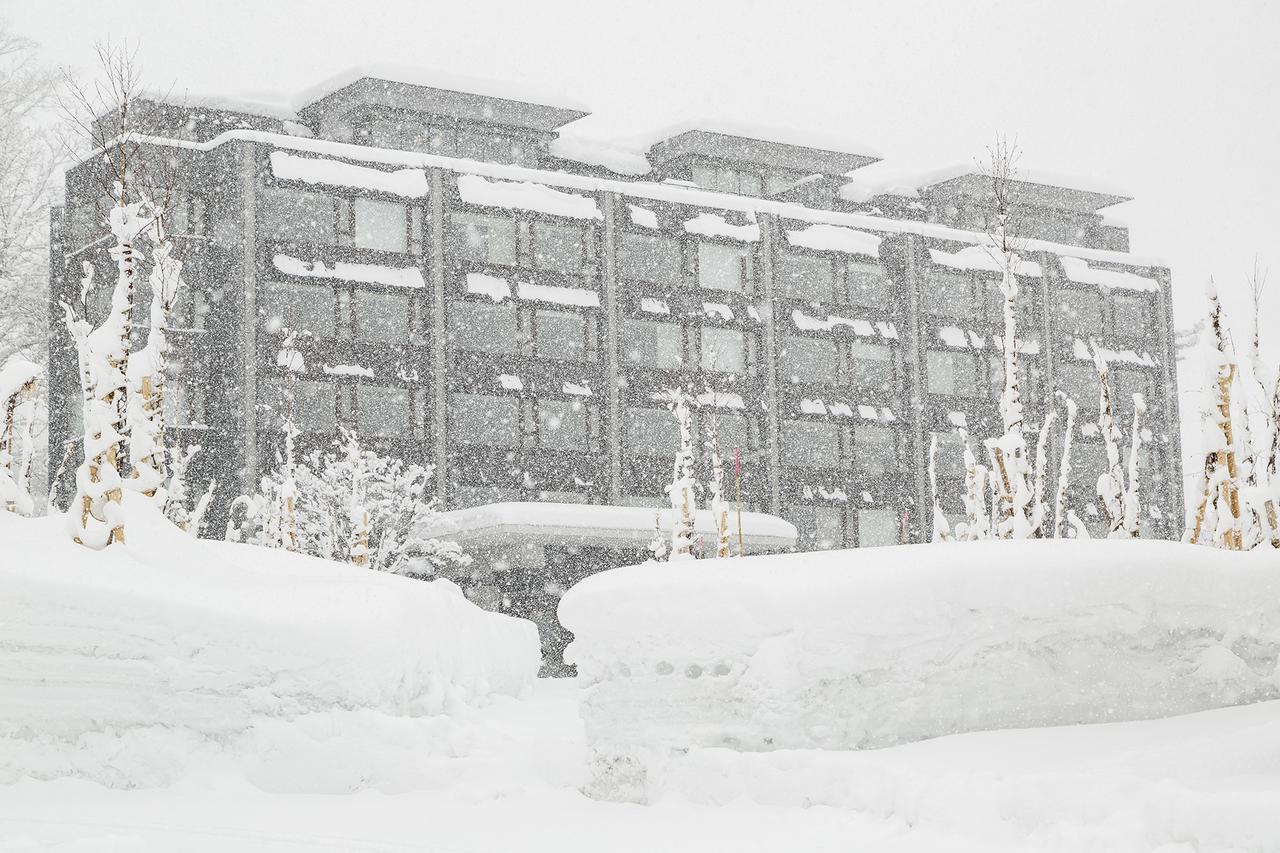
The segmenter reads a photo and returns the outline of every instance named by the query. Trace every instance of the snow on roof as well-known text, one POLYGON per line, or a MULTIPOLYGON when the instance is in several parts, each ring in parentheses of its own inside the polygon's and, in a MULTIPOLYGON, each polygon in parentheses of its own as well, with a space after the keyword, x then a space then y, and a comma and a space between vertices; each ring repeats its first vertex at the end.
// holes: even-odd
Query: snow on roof
MULTIPOLYGON (((1041 170, 1031 170, 1019 168, 1014 183, 1015 196, 1025 204, 1063 207, 1067 209, 1093 213, 1102 208, 1132 200, 1132 198, 1116 187, 1107 186, 1094 178, 1086 178, 1041 170)), ((920 176, 917 185, 926 192, 956 190, 973 194, 986 194, 989 190, 991 178, 970 163, 938 168, 920 176)))
POLYGON ((395 194, 409 198, 419 198, 427 195, 429 186, 425 170, 419 169, 402 169, 393 172, 326 159, 302 157, 274 150, 269 156, 274 177, 283 180, 295 180, 316 184, 351 187, 395 194))
POLYGON ((635 225, 653 229, 658 229, 660 226, 655 212, 649 209, 633 204, 629 204, 630 218, 631 222, 635 225))
POLYGON ((693 219, 686 221, 683 226, 688 233, 713 237, 724 237, 749 242, 757 242, 760 238, 760 229, 757 223, 751 223, 743 225, 733 225, 727 222, 720 214, 703 212, 693 219))
POLYGON ((648 174, 652 168, 646 157, 642 154, 596 140, 591 140, 561 133, 549 146, 550 153, 563 159, 594 166, 599 166, 620 175, 637 176, 648 174))
MULTIPOLYGON (((867 214, 809 208, 797 203, 714 192, 690 186, 685 182, 650 182, 613 179, 477 161, 409 151, 381 148, 253 130, 233 129, 203 143, 142 135, 134 137, 148 143, 209 152, 230 141, 251 141, 294 151, 315 153, 364 162, 436 168, 502 180, 533 181, 553 187, 589 192, 613 192, 628 198, 662 201, 754 214, 761 213, 803 222, 825 223, 885 233, 916 234, 933 239, 987 246, 993 244, 989 234, 909 219, 894 219, 867 214)), ((1021 240, 1025 252, 1041 251, 1104 262, 1154 267, 1163 263, 1157 258, 1110 250, 1085 248, 1038 239, 1021 240)))
POLYGON ((398 268, 381 265, 341 262, 335 263, 332 268, 320 260, 308 262, 282 253, 273 257, 273 265, 282 273, 298 276, 323 278, 410 288, 425 288, 425 283, 420 269, 415 266, 398 268))
POLYGON ((1101 287, 1153 292, 1159 292, 1159 284, 1155 279, 1127 272, 1095 268, 1080 258, 1061 256, 1059 260, 1068 279, 1074 282, 1092 284, 1101 287))
POLYGON ((540 184, 528 182, 491 181, 474 174, 463 174, 458 176, 457 183, 462 200, 468 203, 501 208, 531 210, 564 217, 598 220, 604 218, 594 198, 565 192, 540 184))
POLYGON ((877 235, 840 226, 819 223, 808 225, 805 229, 785 231, 791 245, 818 250, 836 251, 878 259, 882 238, 877 235))
POLYGON ((706 118, 698 120, 685 121, 663 127, 646 134, 649 142, 659 144, 693 133, 700 133, 813 150, 822 153, 842 155, 846 158, 852 156, 856 161, 873 162, 881 159, 880 153, 871 147, 839 135, 814 131, 804 131, 735 120, 728 120, 717 118, 706 118))
MULTIPOLYGON (((1003 272, 1003 259, 1000 252, 994 246, 969 246, 953 253, 937 249, 929 248, 930 256, 934 263, 960 270, 969 271, 1003 272)), ((1015 275, 1041 278, 1042 270, 1038 262, 1019 260, 1015 268, 1015 275)))
MULTIPOLYGON (((439 536, 468 544, 508 542, 602 543, 643 547, 652 539, 656 519, 660 528, 670 529, 674 510, 624 506, 545 502, 502 502, 441 513, 439 521, 422 532, 427 536, 439 536)), ((762 548, 790 547, 798 539, 795 526, 781 517, 759 512, 742 512, 741 516, 744 538, 747 544, 762 548)), ((713 540, 717 530, 714 517, 709 510, 699 510, 695 518, 695 533, 713 540)))
POLYGON ((370 78, 419 87, 501 99, 574 111, 586 114, 590 112, 589 107, 565 97, 561 92, 551 93, 537 91, 520 83, 461 75, 453 72, 416 66, 379 63, 351 67, 296 94, 292 100, 295 108, 300 110, 365 78, 370 78))

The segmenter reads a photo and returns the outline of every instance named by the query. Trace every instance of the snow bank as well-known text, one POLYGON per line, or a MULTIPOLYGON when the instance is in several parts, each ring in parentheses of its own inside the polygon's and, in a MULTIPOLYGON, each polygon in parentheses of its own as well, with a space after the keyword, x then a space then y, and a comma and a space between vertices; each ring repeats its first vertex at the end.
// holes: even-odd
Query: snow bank
POLYGON ((596 791, 605 796, 642 797, 646 769, 676 749, 723 746, 741 750, 874 748, 964 731, 1162 717, 1280 696, 1280 561, 1267 554, 1235 554, 1168 542, 1099 540, 925 545, 632 567, 590 576, 560 601, 560 620, 576 637, 565 655, 595 687, 582 709, 596 761, 596 791))
POLYGON ((24 776, 82 775, 106 784, 126 787, 162 784, 180 775, 193 754, 201 750, 263 756, 269 752, 270 732, 286 726, 333 726, 332 713, 360 713, 385 720, 455 713, 497 695, 521 695, 530 688, 541 661, 536 628, 530 623, 479 610, 449 581, 420 582, 276 550, 189 538, 164 520, 153 507, 127 500, 126 544, 93 553, 68 541, 61 517, 27 520, 0 513, 0 539, 6 546, 0 577, 0 783, 24 776))

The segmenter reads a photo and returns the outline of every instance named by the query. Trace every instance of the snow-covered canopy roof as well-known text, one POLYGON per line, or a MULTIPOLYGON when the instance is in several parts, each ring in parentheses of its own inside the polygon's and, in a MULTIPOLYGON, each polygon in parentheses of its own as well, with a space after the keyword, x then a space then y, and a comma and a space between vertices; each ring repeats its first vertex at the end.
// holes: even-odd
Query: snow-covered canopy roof
MULTIPOLYGON (((467 547, 504 547, 523 543, 610 546, 643 549, 654 538, 656 517, 663 531, 671 530, 673 510, 609 505, 590 505, 539 501, 496 503, 442 513, 438 525, 424 533, 458 542, 467 547)), ((765 513, 742 512, 743 542, 748 551, 777 550, 794 546, 798 537, 795 526, 780 517, 765 513)), ((714 519, 709 510, 696 513, 696 533, 713 541, 716 535, 714 519)), ((736 534, 736 515, 731 515, 731 523, 736 534)))
POLYGON ((378 105, 415 110, 543 131, 551 131, 590 114, 588 109, 569 103, 560 94, 551 97, 529 91, 517 84, 467 77, 441 71, 390 66, 355 67, 302 93, 298 99, 298 115, 305 121, 312 120, 321 113, 333 109, 344 111, 359 105, 378 105))
MULTIPOLYGON (((1132 200, 1131 196, 1125 195, 1108 188, 1099 188, 1095 182, 1044 172, 1019 169, 1018 180, 1013 182, 1016 194, 1022 203, 1032 206, 1057 208, 1083 213, 1093 213, 1102 208, 1132 200)), ((936 172, 924 179, 919 186, 927 194, 935 196, 954 196, 965 195, 983 198, 990 192, 990 178, 971 166, 962 166, 936 172)))
POLYGON ((878 161, 880 157, 865 147, 819 135, 808 136, 787 130, 779 130, 756 126, 743 126, 717 122, 702 122, 697 125, 668 129, 664 138, 653 146, 648 159, 656 165, 691 155, 750 163, 769 167, 829 175, 840 175, 878 161))

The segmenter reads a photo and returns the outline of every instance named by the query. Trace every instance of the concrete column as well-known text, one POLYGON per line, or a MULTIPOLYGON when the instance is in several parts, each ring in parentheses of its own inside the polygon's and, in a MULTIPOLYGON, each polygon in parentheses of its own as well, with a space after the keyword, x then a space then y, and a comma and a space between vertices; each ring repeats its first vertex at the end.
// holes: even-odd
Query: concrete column
POLYGON ((257 146, 251 142, 242 142, 240 146, 241 160, 241 191, 243 206, 242 254, 241 258, 243 302, 242 326, 243 342, 243 398, 242 442, 244 449, 244 464, 242 468, 241 489, 244 494, 255 494, 260 474, 260 461, 258 457, 257 368, 258 357, 256 344, 257 318, 256 289, 258 254, 258 236, 256 224, 257 146))
POLYGON ((1166 409, 1164 418, 1170 432, 1170 442, 1167 446, 1166 476, 1169 480, 1166 490, 1167 510, 1175 515, 1171 518, 1167 518, 1164 527, 1175 536, 1180 532, 1179 518, 1185 514, 1186 501, 1182 467, 1180 401, 1178 392, 1174 318, 1172 308, 1170 273, 1166 270, 1156 270, 1155 274, 1159 285, 1157 296, 1157 308, 1161 327, 1160 336, 1163 345, 1158 354, 1161 361, 1161 370, 1166 409))
POLYGON ((759 257, 759 273, 761 312, 764 319, 764 357, 761 364, 766 406, 764 429, 769 463, 769 511, 775 514, 782 513, 781 484, 779 402, 777 382, 778 347, 777 324, 779 319, 775 316, 773 255, 774 223, 772 215, 758 214, 761 237, 759 257))
POLYGON ((917 506, 913 515, 916 527, 920 532, 917 541, 927 541, 931 523, 932 499, 927 476, 927 455, 928 437, 924 425, 923 412, 927 397, 923 374, 922 315, 920 291, 923 281, 917 258, 919 239, 918 235, 908 234, 905 243, 905 284, 907 299, 906 345, 904 354, 907 376, 908 403, 910 408, 909 421, 912 453, 910 459, 914 475, 914 492, 917 506))
POLYGON ((608 456, 608 478, 607 491, 609 504, 619 504, 622 495, 620 377, 620 368, 618 350, 620 320, 619 316, 616 250, 617 235, 616 216, 618 198, 616 193, 603 193, 603 236, 601 250, 603 265, 603 285, 604 299, 603 324, 604 340, 603 345, 605 394, 605 438, 608 456))
POLYGON ((429 341, 430 359, 429 367, 430 381, 429 407, 431 412, 430 427, 436 492, 442 506, 449 508, 448 492, 447 389, 447 332, 445 319, 444 236, 443 173, 439 168, 430 170, 429 217, 430 274, 431 294, 429 313, 430 321, 429 341))

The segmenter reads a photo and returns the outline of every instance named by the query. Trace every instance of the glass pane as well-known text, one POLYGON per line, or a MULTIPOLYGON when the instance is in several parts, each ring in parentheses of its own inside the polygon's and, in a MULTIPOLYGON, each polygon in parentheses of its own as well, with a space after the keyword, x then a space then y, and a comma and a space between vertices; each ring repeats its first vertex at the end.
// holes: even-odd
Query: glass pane
POLYGON ((478 301, 456 301, 449 305, 449 338, 451 345, 464 350, 495 353, 510 354, 517 352, 518 337, 514 305, 507 303, 494 304, 478 301))
POLYGON ((369 143, 374 146, 426 152, 433 150, 430 143, 431 133, 426 121, 420 118, 407 117, 387 118, 374 118, 369 124, 369 143))
POLYGON ((737 188, 738 192, 748 195, 759 196, 762 194, 762 181, 759 174, 747 172, 740 172, 738 176, 738 184, 737 188))
POLYGON ((746 371, 746 357, 744 336, 742 332, 730 329, 704 328, 701 335, 702 351, 702 370, 712 372, 741 373, 746 371))
POLYGON ((847 266, 849 299, 852 304, 889 310, 892 306, 892 284, 885 272, 879 265, 854 261, 850 261, 847 266))
POLYGON ((334 202, 332 198, 321 193, 276 187, 262 190, 258 212, 258 225, 263 237, 273 239, 307 243, 332 244, 336 241, 334 202))
POLYGON ((358 434, 362 436, 380 436, 407 437, 411 435, 409 391, 405 388, 364 384, 356 385, 357 416, 356 423, 358 434))
POLYGON ((265 282, 258 292, 258 309, 260 321, 268 332, 276 332, 285 329, 297 332, 307 332, 317 337, 330 338, 335 336, 335 314, 336 296, 333 287, 283 281, 265 282))
POLYGON ((1137 337, 1142 335, 1150 320, 1150 303, 1146 297, 1128 294, 1122 294, 1116 293, 1113 298, 1114 310, 1114 326, 1117 334, 1129 337, 1137 337))
POLYGON ((868 388, 887 388, 893 384, 893 372, 892 351, 889 346, 855 340, 850 343, 851 360, 850 364, 851 378, 855 385, 868 388))
POLYGON ((533 222, 534 263, 537 268, 573 274, 581 274, 586 269, 584 229, 578 226, 554 224, 533 222))
POLYGON ((518 400, 514 398, 464 394, 453 394, 448 417, 450 440, 457 444, 511 447, 519 445, 521 441, 518 400))
POLYGON ((949 475, 961 475, 965 474, 964 455, 964 442, 959 434, 951 432, 933 434, 937 437, 936 460, 936 472, 938 476, 949 475))
POLYGON ((716 422, 720 451, 726 467, 727 476, 731 476, 731 470, 734 448, 745 452, 753 447, 751 436, 751 428, 747 417, 741 414, 728 412, 716 412, 716 422))
POLYGON ((1057 306, 1057 315, 1064 329, 1076 332, 1096 333, 1102 323, 1102 300, 1098 293, 1072 289, 1063 289, 1058 293, 1057 306))
POLYGON ((1056 366, 1058 388, 1068 395, 1080 406, 1096 409, 1100 393, 1100 384, 1096 368, 1092 363, 1079 361, 1061 363, 1056 366))
POLYGON ((700 242, 698 246, 698 270, 699 284, 702 288, 740 292, 746 292, 745 280, 748 273, 748 251, 741 247, 718 243, 700 242))
POLYGON ((575 312, 546 310, 538 310, 535 319, 535 340, 536 354, 540 357, 576 361, 584 361, 587 356, 587 322, 584 316, 575 312))
POLYGON ((790 335, 784 335, 781 342, 780 363, 781 378, 795 382, 834 382, 838 380, 839 362, 836 344, 833 340, 790 335))
POLYGON ((631 232, 622 232, 617 248, 617 264, 620 277, 666 284, 678 284, 682 277, 682 264, 681 247, 679 241, 669 237, 631 232))
POLYGON ((673 414, 666 409, 646 408, 628 408, 625 413, 626 435, 626 446, 629 453, 644 456, 674 456, 679 449, 680 439, 678 425, 673 414))
POLYGON ((581 401, 539 400, 537 407, 539 442, 543 447, 568 450, 586 450, 588 446, 588 409, 581 401))
POLYGON ((812 421, 787 421, 782 424, 782 459, 785 464, 804 467, 817 467, 836 468, 840 467, 840 459, 838 433, 838 425, 830 422, 812 421))
POLYGON ((831 302, 834 291, 834 266, 829 258, 793 252, 779 253, 779 263, 777 281, 778 296, 814 302, 831 302))
POLYGON ((408 342, 410 309, 408 295, 391 292, 387 293, 357 290, 355 294, 355 324, 357 337, 362 340, 402 344, 408 342))
POLYGON ((857 424, 854 428, 854 452, 855 466, 858 470, 871 474, 881 474, 899 468, 896 450, 896 431, 890 427, 870 424, 857 424))
POLYGON ((974 312, 972 283, 968 276, 958 273, 934 271, 931 286, 927 285, 921 296, 922 306, 927 313, 937 316, 952 318, 970 318, 974 312))
MULTIPOLYGON (((337 428, 336 407, 336 386, 330 382, 306 380, 297 380, 292 383, 293 393, 293 408, 295 425, 301 430, 324 433, 335 433, 337 428)), ((282 400, 286 407, 282 411, 287 411, 287 401, 282 400)), ((288 382, 285 386, 287 394, 288 382)))
POLYGON ((977 366, 974 355, 967 353, 930 350, 926 355, 927 391, 932 394, 966 396, 970 397, 977 396, 977 366))
POLYGON ((864 509, 858 509, 858 541, 860 547, 892 545, 900 544, 898 513, 892 509, 864 509))
POLYGON ((454 254, 476 262, 509 265, 516 264, 516 229, 514 221, 505 217, 465 212, 456 212, 451 215, 453 244, 450 249, 454 254))
POLYGON ((407 208, 401 203, 363 198, 353 200, 354 232, 354 245, 363 248, 395 252, 407 252, 407 208))
POLYGON ((623 355, 631 364, 664 369, 677 369, 683 365, 683 327, 674 324, 627 318, 622 323, 623 337, 621 345, 623 355))

